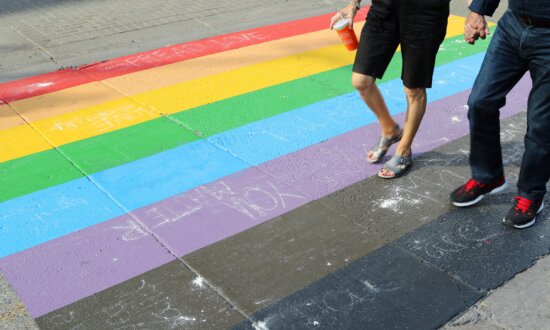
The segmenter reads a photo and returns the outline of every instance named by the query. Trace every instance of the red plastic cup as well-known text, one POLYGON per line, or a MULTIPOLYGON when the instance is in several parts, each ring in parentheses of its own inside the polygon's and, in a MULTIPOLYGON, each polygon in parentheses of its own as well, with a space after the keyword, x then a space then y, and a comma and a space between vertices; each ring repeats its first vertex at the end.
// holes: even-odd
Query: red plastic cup
POLYGON ((349 24, 349 19, 341 19, 333 25, 333 29, 336 30, 342 41, 346 47, 348 51, 352 51, 357 49, 358 45, 358 40, 356 35, 353 29, 350 29, 349 24))

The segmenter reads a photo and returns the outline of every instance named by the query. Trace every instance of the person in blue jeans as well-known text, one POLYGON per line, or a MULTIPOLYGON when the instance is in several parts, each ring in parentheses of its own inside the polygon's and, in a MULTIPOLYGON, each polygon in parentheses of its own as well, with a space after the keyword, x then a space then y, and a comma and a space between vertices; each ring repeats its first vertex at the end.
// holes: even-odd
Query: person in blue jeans
MULTIPOLYGON (((536 216, 543 210, 543 199, 546 192, 546 184, 550 177, 550 0, 509 0, 509 8, 500 20, 496 31, 491 41, 468 101, 471 138, 470 162, 472 177, 467 183, 457 188, 451 195, 451 201, 455 206, 464 207, 478 203, 487 194, 503 191, 507 184, 504 176, 500 136, 499 109, 505 105, 506 96, 528 70, 533 85, 528 98, 527 111, 527 130, 524 141, 525 150, 523 156, 517 187, 518 193, 514 200, 514 205, 503 220, 504 224, 516 228, 525 228, 535 224, 536 216)), ((499 0, 473 0, 469 7, 471 12, 467 18, 465 26, 465 40, 472 44, 479 38, 484 39, 488 32, 484 15, 492 15, 499 4, 499 0)))

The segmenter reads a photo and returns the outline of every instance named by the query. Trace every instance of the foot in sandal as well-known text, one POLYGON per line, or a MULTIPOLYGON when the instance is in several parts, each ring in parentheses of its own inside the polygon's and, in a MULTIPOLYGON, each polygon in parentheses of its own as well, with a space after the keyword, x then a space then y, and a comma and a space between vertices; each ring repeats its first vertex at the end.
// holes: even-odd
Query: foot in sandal
POLYGON ((378 143, 368 152, 367 161, 370 163, 375 163, 379 161, 387 152, 391 145, 395 143, 400 141, 403 135, 403 130, 396 123, 393 133, 390 137, 382 136, 379 139, 378 143))
POLYGON ((412 165, 412 152, 407 156, 396 154, 387 162, 386 162, 382 168, 378 173, 378 176, 385 179, 390 179, 399 177, 403 175, 412 165))

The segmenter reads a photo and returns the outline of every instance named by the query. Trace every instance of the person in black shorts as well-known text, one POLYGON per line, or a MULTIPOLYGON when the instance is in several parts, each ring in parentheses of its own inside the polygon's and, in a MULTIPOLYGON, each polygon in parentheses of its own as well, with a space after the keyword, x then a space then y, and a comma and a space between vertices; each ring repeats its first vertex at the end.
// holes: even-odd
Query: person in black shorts
MULTIPOLYGON (((383 178, 395 178, 405 173, 412 166, 412 155, 411 146, 426 109, 427 100, 426 88, 431 88, 436 56, 439 47, 445 37, 449 13, 449 0, 373 0, 366 22, 362 30, 352 74, 352 83, 366 104, 376 115, 381 126, 381 136, 378 142, 368 153, 367 162, 374 163, 380 161, 392 144, 399 142, 394 156, 383 166, 378 175, 383 178), (403 82, 408 105, 403 130, 391 117, 383 97, 375 83, 376 79, 382 78, 399 44, 401 46, 402 68, 401 78, 403 82)), ((335 14, 331 20, 331 27, 342 18, 350 18, 350 28, 360 4, 360 0, 351 0, 347 6, 335 14)))

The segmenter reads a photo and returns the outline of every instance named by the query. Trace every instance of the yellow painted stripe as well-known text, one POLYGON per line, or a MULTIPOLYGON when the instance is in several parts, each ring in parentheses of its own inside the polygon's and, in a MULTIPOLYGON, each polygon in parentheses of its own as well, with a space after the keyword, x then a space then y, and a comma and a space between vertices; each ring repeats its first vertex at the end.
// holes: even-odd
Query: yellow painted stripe
MULTIPOLYGON (((189 109, 198 106, 254 91, 260 89, 336 68, 353 63, 354 53, 345 51, 342 44, 338 44, 290 56, 226 71, 222 73, 184 82, 135 95, 133 99, 154 109, 157 113, 126 98, 108 102, 46 119, 36 121, 32 124, 56 146, 80 140, 140 123, 158 117, 158 113, 169 114, 189 109)), ((447 37, 452 37, 461 34, 463 30, 464 18, 452 16, 449 22, 447 37)), ((13 153, 9 152, 0 154, 0 162, 23 156, 20 152, 13 153)), ((42 149, 38 141, 34 152, 48 149, 42 149)), ((3 137, 0 141, 0 150, 5 140, 3 137)), ((9 136, 10 129, 4 133, 9 136)), ((325 33, 334 33, 332 30, 325 33)))
MULTIPOLYGON (((26 124, 24 120, 7 105, 0 105, 0 128, 5 125, 9 125, 12 127, 8 130, 0 130, 0 159, 6 155, 10 155, 14 158, 37 152, 51 148, 51 146, 30 126, 26 124)), ((3 187, 3 189, 9 189, 9 187, 3 187)))
MULTIPOLYGON (((6 155, 11 157, 12 159, 20 157, 52 148, 39 134, 28 125, 22 125, 13 128, 8 131, 0 131, 1 151, 0 159, 5 158, 6 155)), ((1 189, 9 189, 7 186, 1 189)))

